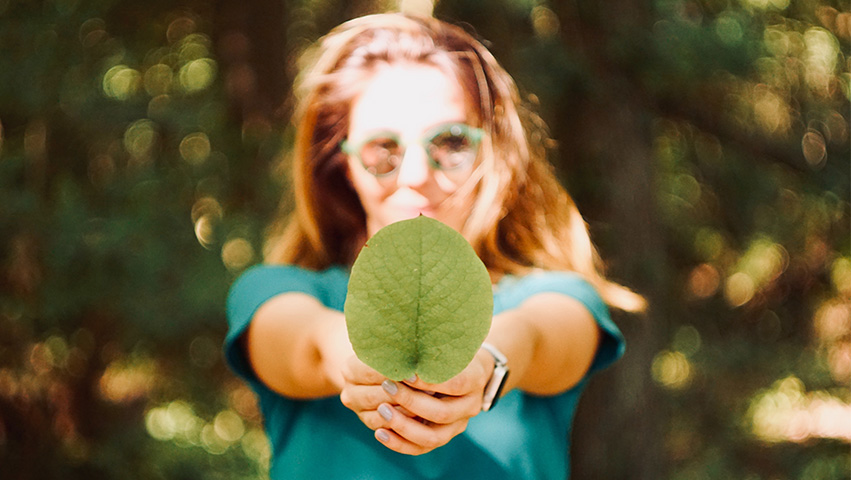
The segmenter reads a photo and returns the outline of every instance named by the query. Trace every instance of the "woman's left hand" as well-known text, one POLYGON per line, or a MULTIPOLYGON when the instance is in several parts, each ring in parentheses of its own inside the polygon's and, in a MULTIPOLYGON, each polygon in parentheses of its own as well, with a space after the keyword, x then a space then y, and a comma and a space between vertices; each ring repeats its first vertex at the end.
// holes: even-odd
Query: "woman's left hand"
POLYGON ((369 378, 374 382, 374 376, 362 371, 362 367, 370 368, 357 361, 349 362, 344 372, 349 392, 372 390, 370 395, 342 395, 344 404, 356 412, 364 423, 375 432, 375 437, 390 449, 404 454, 419 455, 444 445, 466 429, 469 419, 481 412, 483 391, 493 369, 493 357, 487 352, 481 349, 468 366, 456 376, 441 384, 428 384, 417 378, 396 382, 386 379, 381 382, 382 398, 376 398, 375 389, 365 385, 356 385, 357 378, 369 378), (358 406, 359 399, 366 402, 358 406))

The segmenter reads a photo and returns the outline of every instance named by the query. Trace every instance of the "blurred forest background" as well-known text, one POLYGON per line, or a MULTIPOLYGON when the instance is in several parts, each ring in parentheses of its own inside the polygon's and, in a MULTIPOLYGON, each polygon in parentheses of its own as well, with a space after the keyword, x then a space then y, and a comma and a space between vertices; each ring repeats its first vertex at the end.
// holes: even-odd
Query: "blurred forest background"
POLYGON ((292 139, 290 90, 300 52, 336 24, 362 14, 405 7, 468 24, 488 43, 548 124, 556 145, 551 159, 585 215, 613 278, 648 296, 652 306, 646 316, 615 315, 629 339, 626 359, 597 377, 583 400, 574 433, 573 479, 851 479, 851 216, 849 212, 851 61, 851 2, 847 0, 495 0, 262 0, 0 0, 0 467, 6 479, 261 479, 266 474, 269 453, 252 393, 223 365, 224 299, 230 283, 242 270, 261 260, 264 230, 290 186, 284 165, 292 139))

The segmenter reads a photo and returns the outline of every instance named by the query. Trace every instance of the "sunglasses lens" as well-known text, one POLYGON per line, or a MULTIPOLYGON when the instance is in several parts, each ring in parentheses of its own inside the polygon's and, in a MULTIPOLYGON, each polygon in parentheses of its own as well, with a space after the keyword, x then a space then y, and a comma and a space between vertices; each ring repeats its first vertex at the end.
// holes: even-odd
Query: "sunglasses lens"
MULTIPOLYGON (((433 168, 440 170, 453 170, 470 165, 476 160, 479 140, 482 134, 481 130, 469 127, 462 124, 451 124, 434 133, 425 140, 423 146, 432 163, 433 168)), ((394 173, 402 162, 405 156, 406 147, 395 133, 381 133, 370 138, 358 147, 354 147, 365 169, 376 176, 388 176, 394 173)), ((348 153, 354 153, 349 142, 343 142, 343 148, 348 153)))
POLYGON ((427 146, 428 152, 431 158, 440 169, 455 169, 466 165, 470 163, 475 159, 477 146, 466 130, 458 126, 453 126, 448 129, 432 137, 427 146))
POLYGON ((401 162, 404 155, 404 150, 397 140, 391 137, 377 137, 364 144, 359 153, 362 161, 366 169, 375 175, 386 175, 394 171, 401 162))

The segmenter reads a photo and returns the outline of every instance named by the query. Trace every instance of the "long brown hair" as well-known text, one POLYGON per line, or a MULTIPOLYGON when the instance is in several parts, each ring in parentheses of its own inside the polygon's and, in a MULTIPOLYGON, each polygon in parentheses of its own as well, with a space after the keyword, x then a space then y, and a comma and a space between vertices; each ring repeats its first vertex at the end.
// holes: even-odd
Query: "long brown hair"
POLYGON ((473 185, 477 198, 462 232, 474 247, 494 278, 507 274, 525 274, 535 269, 576 271, 594 285, 609 304, 627 310, 640 310, 645 300, 625 288, 606 280, 601 273, 599 258, 589 236, 587 227, 571 197, 557 180, 546 158, 543 123, 524 108, 513 80, 481 43, 461 28, 432 18, 393 13, 367 16, 348 21, 327 34, 307 56, 309 62, 297 82, 296 140, 292 157, 295 211, 280 214, 268 240, 265 259, 270 263, 289 263, 316 270, 335 265, 350 266, 366 238, 366 217, 357 194, 348 178, 347 159, 339 146, 348 131, 350 107, 378 65, 405 62, 436 66, 459 82, 476 123, 486 132, 473 185))

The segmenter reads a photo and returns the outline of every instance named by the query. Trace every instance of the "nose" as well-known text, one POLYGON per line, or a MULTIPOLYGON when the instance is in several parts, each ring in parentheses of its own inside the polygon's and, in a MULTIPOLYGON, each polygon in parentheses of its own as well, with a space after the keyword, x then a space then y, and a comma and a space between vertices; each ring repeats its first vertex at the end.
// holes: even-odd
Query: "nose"
POLYGON ((397 185, 411 188, 415 188, 423 186, 428 180, 428 178, 431 173, 425 151, 421 146, 409 146, 406 150, 397 175, 397 185))

